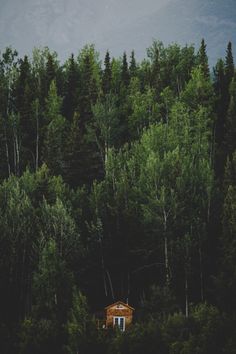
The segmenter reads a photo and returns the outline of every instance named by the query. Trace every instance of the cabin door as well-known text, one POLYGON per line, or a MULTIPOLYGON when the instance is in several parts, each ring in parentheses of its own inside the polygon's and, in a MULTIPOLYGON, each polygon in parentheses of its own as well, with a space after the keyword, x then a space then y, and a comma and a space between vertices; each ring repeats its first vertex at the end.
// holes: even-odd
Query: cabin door
POLYGON ((113 324, 114 326, 119 328, 121 331, 125 331, 125 317, 114 317, 113 320, 113 324))

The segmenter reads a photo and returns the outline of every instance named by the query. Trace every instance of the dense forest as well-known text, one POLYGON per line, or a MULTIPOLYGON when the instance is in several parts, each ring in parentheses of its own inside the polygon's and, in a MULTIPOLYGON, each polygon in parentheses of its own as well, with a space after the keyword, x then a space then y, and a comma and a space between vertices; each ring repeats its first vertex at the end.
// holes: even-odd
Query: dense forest
POLYGON ((166 47, 160 42, 154 41, 143 62, 137 62, 134 51, 119 58, 111 58, 109 51, 102 61, 93 45, 84 47, 77 56, 72 55, 61 65, 56 54, 47 48, 34 50, 31 57, 19 58, 17 52, 10 47, 1 52, 0 63, 0 321, 0 353, 5 354, 144 354, 236 354, 236 90, 236 77, 231 42, 227 46, 225 58, 219 60, 213 69, 209 68, 205 43, 203 39, 198 51, 191 45, 182 47, 175 43, 166 47), (125 332, 96 329, 96 314, 115 301, 126 300, 135 308, 134 324, 125 332))

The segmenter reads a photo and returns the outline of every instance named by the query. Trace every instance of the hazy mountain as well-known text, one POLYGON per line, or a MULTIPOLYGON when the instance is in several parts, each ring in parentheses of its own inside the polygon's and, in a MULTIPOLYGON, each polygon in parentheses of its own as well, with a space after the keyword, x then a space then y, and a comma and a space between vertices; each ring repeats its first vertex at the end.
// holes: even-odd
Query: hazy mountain
POLYGON ((86 43, 95 43, 98 50, 104 51, 109 48, 114 56, 121 55, 124 50, 135 49, 138 57, 144 57, 146 48, 151 44, 153 38, 161 40, 165 43, 177 41, 183 44, 188 43, 195 43, 197 48, 202 37, 206 39, 211 62, 215 61, 219 56, 224 56, 226 44, 230 40, 236 45, 236 0, 111 0, 0 0, 1 9, 0 16, 0 45, 2 49, 8 45, 12 45, 22 54, 30 51, 34 46, 47 45, 58 52, 63 59, 71 52, 76 52, 86 43))

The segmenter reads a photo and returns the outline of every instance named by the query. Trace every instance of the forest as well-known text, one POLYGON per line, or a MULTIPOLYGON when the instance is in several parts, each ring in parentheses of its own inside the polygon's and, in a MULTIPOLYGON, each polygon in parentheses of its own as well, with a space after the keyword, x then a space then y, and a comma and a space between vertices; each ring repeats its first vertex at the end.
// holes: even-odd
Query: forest
POLYGON ((108 50, 103 59, 92 45, 88 45, 61 64, 56 53, 47 48, 35 48, 30 56, 20 57, 13 48, 7 47, 0 55, 0 354, 236 354, 236 88, 236 76, 231 42, 226 43, 225 58, 219 59, 213 68, 209 67, 206 44, 204 38, 196 50, 193 45, 181 46, 175 43, 167 46, 157 40, 148 48, 146 58, 138 62, 133 51, 118 58, 112 58, 108 50), (102 313, 105 307, 118 300, 127 301, 135 308, 134 322, 123 334, 118 330, 98 330, 96 323, 97 314, 102 313))

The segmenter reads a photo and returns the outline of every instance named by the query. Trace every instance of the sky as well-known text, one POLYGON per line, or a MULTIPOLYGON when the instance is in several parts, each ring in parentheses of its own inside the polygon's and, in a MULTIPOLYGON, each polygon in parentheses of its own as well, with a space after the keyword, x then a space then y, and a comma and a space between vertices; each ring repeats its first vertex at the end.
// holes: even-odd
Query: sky
POLYGON ((94 0, 0 0, 1 9, 0 14, 0 49, 2 50, 9 45, 17 49, 21 55, 30 53, 33 47, 48 46, 59 53, 59 57, 63 60, 72 52, 76 54, 86 43, 94 43, 96 47, 103 54, 108 48, 113 56, 121 56, 124 50, 130 52, 134 49, 138 58, 144 58, 147 47, 151 45, 153 39, 163 40, 166 44, 177 41, 181 44, 194 43, 198 46, 202 37, 207 39, 210 58, 214 60, 219 56, 223 54, 228 40, 234 41, 236 37, 236 0, 94 0))

